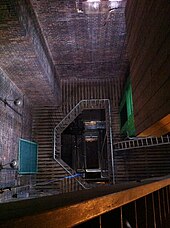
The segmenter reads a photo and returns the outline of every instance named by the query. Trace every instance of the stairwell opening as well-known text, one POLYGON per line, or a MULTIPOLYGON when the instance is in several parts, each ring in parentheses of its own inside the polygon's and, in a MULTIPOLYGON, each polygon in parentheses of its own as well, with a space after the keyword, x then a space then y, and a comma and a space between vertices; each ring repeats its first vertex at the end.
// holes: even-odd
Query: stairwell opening
POLYGON ((107 164, 108 160, 107 151, 107 147, 106 124, 106 116, 105 109, 86 109, 64 130, 61 136, 61 159, 65 162, 74 170, 78 173, 81 173, 82 177, 87 181, 100 181, 107 180, 107 173, 108 169, 107 164))

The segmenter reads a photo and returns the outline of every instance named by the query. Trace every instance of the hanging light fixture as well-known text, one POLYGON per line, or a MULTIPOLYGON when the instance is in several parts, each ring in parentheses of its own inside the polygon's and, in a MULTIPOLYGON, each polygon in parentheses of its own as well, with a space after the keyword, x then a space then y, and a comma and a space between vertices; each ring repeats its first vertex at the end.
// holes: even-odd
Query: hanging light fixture
POLYGON ((22 114, 17 111, 13 106, 13 105, 10 104, 12 101, 14 105, 18 107, 22 107, 23 105, 23 100, 20 98, 15 99, 11 100, 6 98, 5 99, 1 97, 0 96, 0 101, 4 103, 5 106, 7 106, 19 115, 22 116, 22 114))
POLYGON ((16 169, 18 165, 18 164, 17 160, 13 159, 11 162, 4 164, 3 165, 0 161, 0 171, 5 168, 5 167, 9 165, 11 167, 9 168, 16 169))
POLYGON ((121 2, 124 0, 90 0, 82 1, 82 4, 80 8, 80 0, 76 0, 76 4, 77 12, 80 13, 84 13, 88 15, 89 14, 99 14, 106 13, 119 7, 121 2))
POLYGON ((9 105, 9 102, 13 102, 14 105, 20 107, 23 105, 23 102, 21 98, 11 99, 4 98, 6 99, 4 99, 0 97, 0 99, 5 105, 9 105))
POLYGON ((18 98, 14 100, 14 104, 17 106, 21 107, 23 104, 23 102, 21 98, 18 98))

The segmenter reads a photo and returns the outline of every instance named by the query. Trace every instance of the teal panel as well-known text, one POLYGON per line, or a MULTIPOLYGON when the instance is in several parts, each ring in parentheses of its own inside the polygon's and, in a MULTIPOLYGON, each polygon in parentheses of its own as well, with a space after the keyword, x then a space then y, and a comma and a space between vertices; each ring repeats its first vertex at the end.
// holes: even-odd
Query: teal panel
POLYGON ((22 139, 20 139, 19 142, 19 174, 32 174, 37 172, 37 161, 38 147, 37 143, 36 143, 22 139))

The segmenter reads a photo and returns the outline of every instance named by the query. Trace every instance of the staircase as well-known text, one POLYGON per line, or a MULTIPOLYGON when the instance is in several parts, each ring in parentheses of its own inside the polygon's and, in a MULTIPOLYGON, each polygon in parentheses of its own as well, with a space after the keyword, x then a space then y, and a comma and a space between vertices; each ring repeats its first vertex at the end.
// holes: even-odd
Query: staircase
MULTIPOLYGON (((39 147, 38 151, 38 173, 36 177, 36 189, 46 191, 50 191, 55 190, 55 193, 66 192, 67 184, 70 191, 86 188, 82 182, 81 177, 75 177, 75 173, 61 158, 61 134, 74 119, 85 109, 106 109, 106 119, 110 122, 108 122, 106 131, 107 137, 107 144, 110 145, 108 159, 111 159, 113 162, 112 151, 112 138, 110 112, 110 105, 109 100, 105 99, 100 99, 96 100, 92 99, 93 100, 82 100, 64 117, 61 107, 50 107, 48 106, 40 108, 34 109, 33 114, 33 136, 34 140, 38 143, 39 147)), ((112 167, 108 167, 109 173, 113 173, 112 167)))
MULTIPOLYGON (((58 159, 61 158, 61 134, 69 125, 69 124, 73 122, 73 121, 83 110, 88 109, 105 109, 106 111, 106 116, 109 117, 108 114, 109 116, 110 111, 108 111, 108 105, 110 105, 109 100, 107 99, 92 99, 88 100, 82 100, 67 114, 59 124, 55 127, 54 132, 54 159, 58 159)), ((110 127, 110 122, 109 125, 110 127)), ((108 119, 107 117, 106 119, 108 119)))
POLYGON ((88 109, 105 109, 106 115, 106 133, 107 137, 108 153, 108 157, 107 161, 111 161, 104 167, 104 170, 107 165, 108 170, 102 173, 108 176, 111 182, 114 182, 114 171, 113 152, 112 135, 111 114, 111 110, 110 101, 107 99, 91 99, 89 100, 81 100, 65 117, 54 129, 54 158, 57 162, 61 161, 61 134, 69 125, 83 110, 88 109))
POLYGON ((33 114, 33 136, 34 140, 38 143, 38 173, 36 176, 36 189, 47 190, 53 190, 60 191, 60 179, 68 175, 66 171, 53 159, 53 130, 56 124, 57 123, 58 123, 64 118, 64 114, 62 112, 60 107, 50 107, 46 106, 41 108, 34 109, 33 114), (57 180, 55 182, 51 181, 53 180, 57 180))

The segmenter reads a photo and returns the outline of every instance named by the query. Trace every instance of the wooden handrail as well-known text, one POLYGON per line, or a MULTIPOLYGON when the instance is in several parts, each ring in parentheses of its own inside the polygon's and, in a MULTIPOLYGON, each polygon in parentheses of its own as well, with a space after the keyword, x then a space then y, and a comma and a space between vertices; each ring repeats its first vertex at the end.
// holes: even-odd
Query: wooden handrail
POLYGON ((167 176, 163 178, 156 178, 145 180, 140 183, 134 182, 128 184, 124 184, 112 186, 102 187, 94 189, 88 190, 84 190, 79 192, 66 194, 61 195, 28 200, 17 202, 12 202, 9 204, 1 204, 0 211, 0 221, 1 227, 8 225, 12 227, 24 227, 25 224, 29 224, 33 228, 37 225, 40 227, 56 227, 60 228, 71 227, 75 225, 93 218, 101 215, 114 209, 122 206, 163 188, 170 185, 170 176, 167 176), (16 207, 18 210, 17 212, 16 207))

